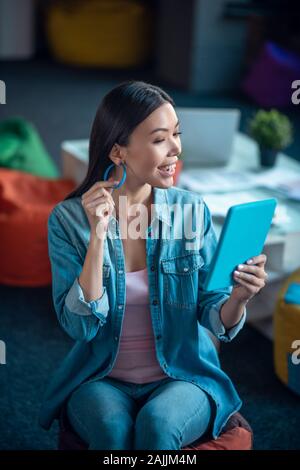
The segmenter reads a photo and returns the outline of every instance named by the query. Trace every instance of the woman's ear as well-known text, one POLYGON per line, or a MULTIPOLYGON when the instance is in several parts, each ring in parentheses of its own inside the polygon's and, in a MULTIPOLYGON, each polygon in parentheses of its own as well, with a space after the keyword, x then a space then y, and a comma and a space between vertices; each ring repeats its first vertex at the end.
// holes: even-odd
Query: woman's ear
POLYGON ((109 157, 115 165, 119 166, 122 164, 120 163, 125 163, 124 153, 124 149, 118 144, 116 142, 113 146, 109 155, 109 157))

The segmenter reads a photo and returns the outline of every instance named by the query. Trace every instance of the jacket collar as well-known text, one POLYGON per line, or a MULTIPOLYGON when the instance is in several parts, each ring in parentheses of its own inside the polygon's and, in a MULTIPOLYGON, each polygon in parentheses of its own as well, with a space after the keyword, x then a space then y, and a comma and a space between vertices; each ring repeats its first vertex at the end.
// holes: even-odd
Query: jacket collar
POLYGON ((164 189, 155 187, 153 188, 154 192, 154 207, 153 209, 154 219, 156 218, 160 220, 170 226, 172 225, 171 220, 169 205, 168 197, 167 193, 167 189, 164 189))

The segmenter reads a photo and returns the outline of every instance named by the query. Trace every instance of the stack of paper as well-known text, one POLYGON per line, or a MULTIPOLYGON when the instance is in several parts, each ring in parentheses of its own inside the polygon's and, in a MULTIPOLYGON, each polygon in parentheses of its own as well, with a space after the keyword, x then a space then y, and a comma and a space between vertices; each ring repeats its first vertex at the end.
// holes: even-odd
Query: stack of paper
POLYGON ((180 175, 178 185, 183 188, 205 194, 210 193, 230 192, 237 191, 242 191, 260 187, 274 190, 289 198, 300 200, 300 174, 290 169, 277 167, 272 169, 256 172, 222 169, 190 169, 183 171, 180 175))
POLYGON ((279 192, 283 195, 291 199, 300 200, 300 175, 291 170, 288 170, 280 168, 276 168, 265 172, 265 174, 260 176, 257 181, 260 185, 279 192))
POLYGON ((250 189, 250 188, 257 187, 256 175, 249 172, 219 169, 200 169, 189 169, 182 172, 179 177, 178 186, 193 191, 202 193, 221 192, 250 189))
MULTIPOLYGON (((265 199, 265 197, 255 197, 252 193, 244 191, 246 192, 239 192, 223 194, 206 194, 203 198, 213 216, 218 217, 225 218, 228 211, 230 207, 239 204, 251 202, 259 200, 265 199)), ((290 221, 287 211, 286 206, 278 204, 276 207, 274 216, 272 222, 273 225, 280 225, 286 222, 290 221)))

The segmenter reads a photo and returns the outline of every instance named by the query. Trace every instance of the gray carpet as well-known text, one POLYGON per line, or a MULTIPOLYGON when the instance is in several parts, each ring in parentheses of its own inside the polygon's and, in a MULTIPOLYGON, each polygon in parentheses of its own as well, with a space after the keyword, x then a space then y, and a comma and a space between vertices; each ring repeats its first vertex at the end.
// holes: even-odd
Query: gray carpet
MULTIPOLYGON (((56 424, 48 433, 38 426, 38 412, 47 381, 72 344, 72 342, 58 325, 52 306, 51 288, 16 288, 0 286, 1 310, 1 337, 7 344, 7 364, 0 366, 0 388, 1 392, 0 405, 0 449, 55 449, 57 440, 57 428, 56 424)), ((300 422, 300 399, 279 382, 274 374, 272 363, 272 344, 247 325, 233 342, 222 345, 221 356, 222 366, 232 379, 244 403, 241 411, 254 429, 254 444, 256 449, 300 449, 300 438, 297 430, 300 422)))

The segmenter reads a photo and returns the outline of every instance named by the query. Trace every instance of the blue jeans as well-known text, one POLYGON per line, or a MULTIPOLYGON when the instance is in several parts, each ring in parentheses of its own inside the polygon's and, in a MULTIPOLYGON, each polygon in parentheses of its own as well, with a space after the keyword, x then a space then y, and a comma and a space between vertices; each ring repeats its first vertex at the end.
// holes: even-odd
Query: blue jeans
POLYGON ((122 381, 107 376, 97 381, 84 383, 73 392, 67 403, 67 415, 73 429, 86 443, 90 449, 103 450, 169 450, 174 449, 178 450, 194 441, 204 434, 210 428, 213 412, 212 403, 208 395, 196 385, 187 381, 177 380, 169 377, 146 384, 138 384, 122 381))

